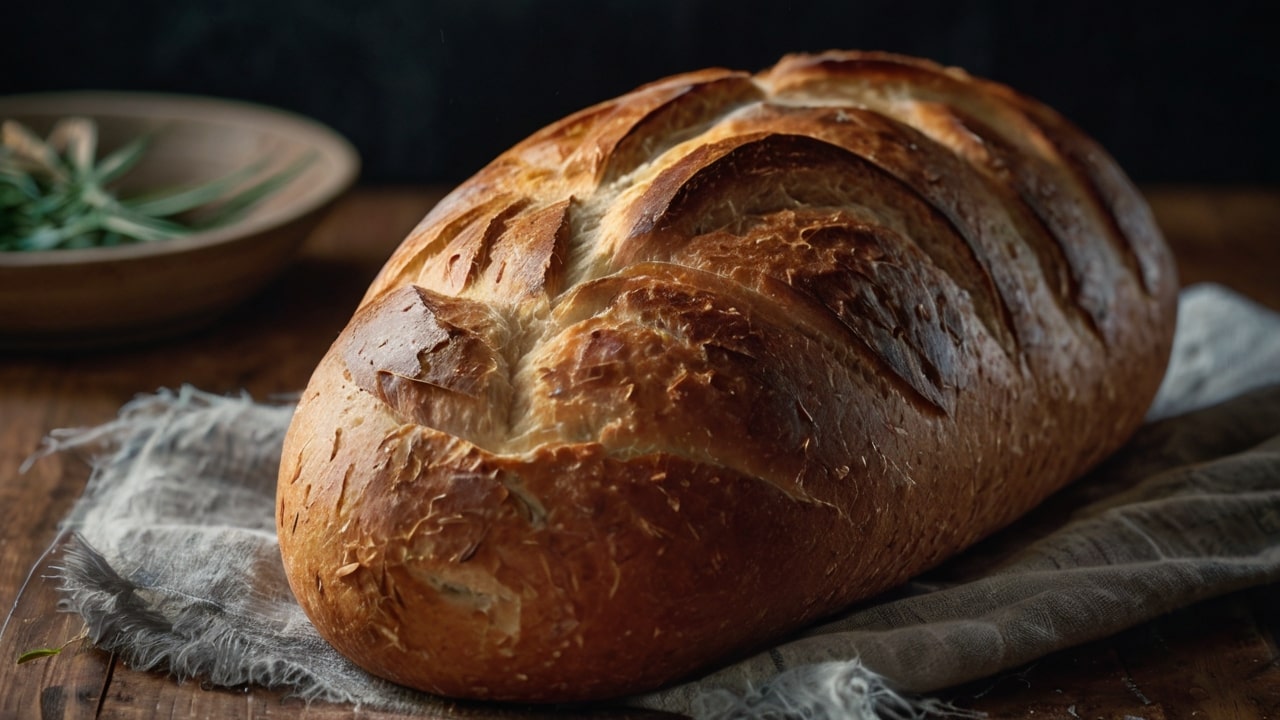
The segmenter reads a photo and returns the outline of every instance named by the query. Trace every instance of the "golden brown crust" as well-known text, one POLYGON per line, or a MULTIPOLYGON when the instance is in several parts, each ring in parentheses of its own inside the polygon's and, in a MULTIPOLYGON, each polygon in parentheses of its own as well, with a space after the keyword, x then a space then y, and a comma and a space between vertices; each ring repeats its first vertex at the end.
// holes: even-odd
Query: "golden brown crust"
POLYGON ((758 76, 712 69, 664 80, 571 116, 512 148, 439 204, 393 256, 311 381, 286 440, 278 513, 280 542, 293 589, 323 636, 360 665, 396 681, 446 695, 533 701, 597 699, 648 689, 707 668, 912 576, 1006 524, 1116 448, 1139 423, 1162 375, 1172 333, 1176 284, 1171 258, 1140 196, 1106 153, 1050 110, 1004 87, 925 61, 873 52, 788 57, 758 76))

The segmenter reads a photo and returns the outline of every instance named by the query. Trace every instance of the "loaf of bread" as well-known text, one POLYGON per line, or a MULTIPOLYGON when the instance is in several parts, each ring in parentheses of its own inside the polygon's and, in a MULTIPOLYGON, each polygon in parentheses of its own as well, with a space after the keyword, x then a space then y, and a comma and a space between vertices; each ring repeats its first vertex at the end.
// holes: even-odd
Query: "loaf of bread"
POLYGON ((278 536, 292 588, 321 635, 360 666, 399 683, 450 696, 542 702, 599 699, 646 690, 711 669, 921 572, 1008 523, 1112 452, 1138 426, 1161 379, 1172 337, 1177 281, 1172 259, 1142 198, 1108 154, 1055 112, 1005 87, 926 61, 875 52, 790 56, 761 74, 707 69, 662 80, 554 123, 503 154, 439 203, 393 255, 310 380, 286 440, 279 483, 278 536))

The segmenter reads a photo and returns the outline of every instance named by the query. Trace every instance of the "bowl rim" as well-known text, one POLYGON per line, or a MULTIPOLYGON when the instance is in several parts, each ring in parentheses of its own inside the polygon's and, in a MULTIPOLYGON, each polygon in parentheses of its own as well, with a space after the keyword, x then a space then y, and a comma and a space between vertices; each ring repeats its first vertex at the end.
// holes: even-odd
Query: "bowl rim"
POLYGON ((131 261, 136 259, 191 251, 256 235, 288 224, 329 203, 355 182, 360 170, 361 160, 354 146, 341 134, 321 122, 288 110, 244 100, 189 94, 103 90, 68 90, 17 94, 0 96, 0 118, 23 115, 82 115, 94 117, 145 118, 162 112, 168 118, 235 125, 255 125, 265 120, 284 123, 287 135, 301 135, 334 165, 334 171, 326 173, 296 202, 264 215, 254 216, 227 226, 169 240, 104 247, 29 251, 0 251, 0 268, 131 261), (216 121, 210 120, 211 111, 216 109, 220 116, 216 121))

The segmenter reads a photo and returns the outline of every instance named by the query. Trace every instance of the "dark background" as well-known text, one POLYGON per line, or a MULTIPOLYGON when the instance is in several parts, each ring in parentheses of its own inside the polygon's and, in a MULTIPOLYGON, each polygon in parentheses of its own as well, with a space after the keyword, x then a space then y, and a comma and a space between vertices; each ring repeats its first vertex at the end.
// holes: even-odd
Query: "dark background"
POLYGON ((403 0, 141 0, 130 3, 27 0, 0 11, 0 94, 74 88, 125 89, 211 94, 264 102, 315 117, 344 133, 362 151, 365 182, 457 182, 510 145, 560 116, 667 74, 714 65, 758 71, 789 51, 853 48, 882 49, 926 56, 1012 85, 1054 106, 1101 141, 1138 182, 1151 183, 1280 184, 1280 144, 1276 138, 1278 33, 1267 3, 1220 0, 1213 2, 1097 2, 958 0, 953 2, 752 0, 493 0, 438 2, 403 0))

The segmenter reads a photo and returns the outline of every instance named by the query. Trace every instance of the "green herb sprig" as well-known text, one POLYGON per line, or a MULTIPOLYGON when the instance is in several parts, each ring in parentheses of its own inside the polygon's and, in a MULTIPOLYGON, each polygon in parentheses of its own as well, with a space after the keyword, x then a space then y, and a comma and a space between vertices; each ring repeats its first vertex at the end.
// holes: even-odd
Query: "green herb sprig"
POLYGON ((44 647, 32 649, 20 653, 16 658, 16 665, 22 665, 37 660, 44 659, 56 656, 60 654, 69 646, 73 643, 87 638, 89 630, 86 625, 79 634, 57 647, 44 647))
POLYGON ((197 186, 169 188, 127 199, 118 199, 112 186, 141 160, 153 139, 151 135, 142 135, 97 161, 98 128, 91 119, 74 117, 60 120, 44 140, 17 121, 6 120, 0 128, 0 251, 33 251, 110 246, 168 240, 227 225, 243 216, 250 208, 290 182, 315 159, 308 155, 278 172, 258 179, 270 161, 267 157, 225 176, 197 186))

